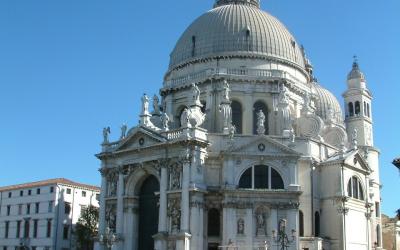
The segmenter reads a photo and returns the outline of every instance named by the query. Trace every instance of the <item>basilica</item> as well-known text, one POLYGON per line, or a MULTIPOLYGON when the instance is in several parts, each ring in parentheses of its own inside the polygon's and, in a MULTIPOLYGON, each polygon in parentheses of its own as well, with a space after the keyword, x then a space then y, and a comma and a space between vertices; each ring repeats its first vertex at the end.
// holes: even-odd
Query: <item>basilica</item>
POLYGON ((373 143, 372 93, 368 90, 366 78, 355 59, 343 84, 343 110, 337 98, 313 77, 313 67, 303 48, 280 21, 260 8, 260 0, 216 0, 213 8, 194 21, 180 37, 170 55, 170 63, 158 94, 142 96, 139 123, 131 128, 122 124, 119 137, 111 140, 109 127, 103 129, 102 151, 96 155, 101 162, 100 172, 102 177, 100 204, 99 249, 137 250, 215 250, 220 249, 359 250, 382 249, 380 202, 379 153, 373 143))

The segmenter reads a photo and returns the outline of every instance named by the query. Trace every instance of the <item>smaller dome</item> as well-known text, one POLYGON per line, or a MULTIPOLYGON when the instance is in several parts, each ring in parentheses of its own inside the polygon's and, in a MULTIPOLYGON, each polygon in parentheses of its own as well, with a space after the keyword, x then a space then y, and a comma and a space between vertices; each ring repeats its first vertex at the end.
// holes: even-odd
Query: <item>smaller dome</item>
POLYGON ((315 103, 316 109, 316 114, 321 117, 324 121, 328 120, 330 115, 329 113, 332 111, 333 118, 335 119, 337 123, 342 123, 343 121, 343 116, 341 107, 336 97, 329 91, 317 83, 313 83, 312 86, 313 92, 317 97, 317 99, 315 103))
POLYGON ((352 69, 348 75, 347 79, 349 80, 356 79, 360 79, 364 81, 365 80, 365 76, 364 75, 361 71, 358 64, 357 59, 355 59, 355 61, 353 63, 352 69))

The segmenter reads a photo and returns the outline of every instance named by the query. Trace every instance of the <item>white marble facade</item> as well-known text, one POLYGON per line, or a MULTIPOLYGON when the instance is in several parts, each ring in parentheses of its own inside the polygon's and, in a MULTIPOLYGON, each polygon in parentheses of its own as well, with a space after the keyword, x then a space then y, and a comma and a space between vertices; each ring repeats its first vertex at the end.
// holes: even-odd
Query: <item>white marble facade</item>
POLYGON ((320 85, 313 77, 313 69, 302 47, 278 20, 261 10, 257 0, 217 0, 213 9, 194 21, 181 37, 171 55, 171 61, 158 97, 143 96, 140 123, 128 130, 126 125, 121 126, 121 135, 117 141, 109 142, 110 128, 104 128, 102 150, 97 156, 101 161, 102 184, 100 222, 100 234, 104 234, 107 227, 115 234, 113 249, 140 250, 154 249, 161 250, 244 249, 277 249, 277 232, 285 232, 288 237, 288 249, 329 249, 336 250, 381 249, 380 210, 379 152, 373 145, 373 138, 371 94, 367 88, 365 78, 356 60, 348 76, 347 89, 344 94, 345 115, 334 95, 320 85))

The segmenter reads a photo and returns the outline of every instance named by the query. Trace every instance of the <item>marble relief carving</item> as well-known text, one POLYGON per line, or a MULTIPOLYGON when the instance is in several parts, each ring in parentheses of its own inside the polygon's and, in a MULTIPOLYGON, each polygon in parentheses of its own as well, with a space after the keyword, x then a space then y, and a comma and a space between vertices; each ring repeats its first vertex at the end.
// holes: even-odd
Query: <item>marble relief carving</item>
POLYGON ((116 226, 116 216, 117 218, 116 211, 117 207, 116 204, 107 204, 106 207, 106 222, 108 227, 114 232, 115 232, 116 226))
POLYGON ((181 188, 181 177, 182 167, 180 164, 176 163, 174 163, 174 164, 170 166, 170 189, 172 190, 176 190, 181 188))
POLYGON ((180 203, 180 199, 175 198, 177 199, 172 199, 169 201, 168 208, 168 216, 170 217, 171 227, 171 231, 172 233, 176 233, 179 232, 180 228, 180 220, 181 216, 180 203))
POLYGON ((237 234, 242 235, 244 234, 245 224, 245 223, 244 219, 240 218, 239 220, 238 218, 237 225, 237 234))

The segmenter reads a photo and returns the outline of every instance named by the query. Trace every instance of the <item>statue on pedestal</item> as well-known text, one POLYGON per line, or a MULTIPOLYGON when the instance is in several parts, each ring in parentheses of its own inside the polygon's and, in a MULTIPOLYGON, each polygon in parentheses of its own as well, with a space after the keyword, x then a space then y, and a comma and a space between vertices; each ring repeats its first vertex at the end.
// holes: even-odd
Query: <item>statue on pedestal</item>
POLYGON ((264 135, 265 133, 265 119, 266 119, 265 115, 261 109, 257 112, 257 131, 258 135, 264 135))
POLYGON ((149 97, 145 94, 144 94, 141 99, 142 103, 142 115, 148 115, 149 113, 149 97))
POLYGON ((110 127, 106 127, 104 128, 103 129, 103 144, 105 144, 109 143, 109 138, 108 140, 109 135, 111 132, 111 131, 110 127))

